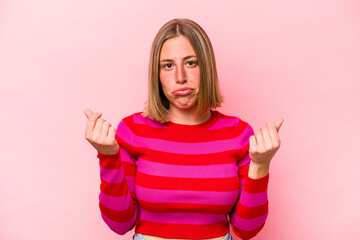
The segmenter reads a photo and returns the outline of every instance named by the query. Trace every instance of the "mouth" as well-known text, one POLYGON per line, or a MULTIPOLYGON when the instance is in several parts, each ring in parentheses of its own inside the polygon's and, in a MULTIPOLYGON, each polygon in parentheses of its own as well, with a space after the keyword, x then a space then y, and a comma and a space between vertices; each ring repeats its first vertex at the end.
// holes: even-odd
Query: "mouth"
POLYGON ((192 88, 185 87, 183 88, 179 88, 175 90, 171 93, 173 93, 173 95, 178 96, 183 96, 191 94, 193 91, 194 93, 194 89, 192 88))

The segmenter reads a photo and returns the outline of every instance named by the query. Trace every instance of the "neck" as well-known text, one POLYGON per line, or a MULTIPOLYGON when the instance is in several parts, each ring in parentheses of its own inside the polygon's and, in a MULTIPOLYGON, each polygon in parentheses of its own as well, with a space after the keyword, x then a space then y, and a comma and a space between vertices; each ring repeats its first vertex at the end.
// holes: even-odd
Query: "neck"
POLYGON ((200 115, 195 114, 196 109, 187 110, 173 109, 170 108, 169 112, 170 116, 170 121, 174 123, 188 125, 193 125, 200 124, 205 122, 211 118, 212 114, 210 110, 206 111, 204 114, 200 115))

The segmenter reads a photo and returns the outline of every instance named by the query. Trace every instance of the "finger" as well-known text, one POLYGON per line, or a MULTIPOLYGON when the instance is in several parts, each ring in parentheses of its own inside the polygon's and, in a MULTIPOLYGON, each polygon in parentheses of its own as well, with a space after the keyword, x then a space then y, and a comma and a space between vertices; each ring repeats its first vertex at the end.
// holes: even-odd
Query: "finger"
POLYGON ((88 120, 93 114, 92 110, 91 110, 88 108, 87 107, 84 111, 84 112, 86 116, 88 120))
POLYGON ((271 149, 272 147, 272 140, 269 134, 269 129, 268 131, 267 125, 263 125, 261 128, 264 141, 264 146, 266 150, 271 149))
POLYGON ((101 136, 105 138, 107 137, 110 126, 111 127, 110 123, 109 123, 106 121, 104 121, 101 127, 101 136))
POLYGON ((93 132, 98 118, 100 118, 102 114, 100 113, 95 113, 93 114, 92 114, 88 120, 86 127, 86 136, 87 136, 93 132))
POLYGON ((275 147, 279 147, 280 143, 280 139, 278 133, 278 131, 277 131, 275 123, 270 121, 270 122, 267 123, 269 131, 270 136, 272 140, 272 146, 275 147))
POLYGON ((257 151, 260 152, 264 152, 265 150, 263 135, 261 131, 257 131, 255 135, 257 144, 257 151))
POLYGON ((112 125, 109 129, 108 134, 108 139, 111 141, 115 141, 116 130, 112 125))
POLYGON ((255 136, 253 134, 249 139, 249 145, 250 143, 249 152, 252 153, 256 152, 256 145, 257 145, 255 136))
POLYGON ((278 132, 279 130, 282 125, 284 121, 284 119, 282 118, 277 118, 279 119, 275 120, 275 125, 278 132))
POLYGON ((96 120, 96 122, 93 132, 93 136, 97 139, 95 140, 99 140, 101 137, 101 129, 104 122, 104 119, 100 118, 96 120))

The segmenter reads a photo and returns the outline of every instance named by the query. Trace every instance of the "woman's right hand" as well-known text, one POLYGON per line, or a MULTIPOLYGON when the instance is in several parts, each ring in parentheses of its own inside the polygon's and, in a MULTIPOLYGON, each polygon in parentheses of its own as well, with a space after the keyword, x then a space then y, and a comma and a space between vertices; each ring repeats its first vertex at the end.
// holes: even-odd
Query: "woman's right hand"
POLYGON ((94 113, 89 109, 85 109, 84 112, 88 120, 86 126, 85 137, 89 142, 99 153, 107 155, 116 155, 119 151, 119 145, 115 138, 116 133, 116 129, 109 123, 105 120, 101 118, 102 113, 94 113))

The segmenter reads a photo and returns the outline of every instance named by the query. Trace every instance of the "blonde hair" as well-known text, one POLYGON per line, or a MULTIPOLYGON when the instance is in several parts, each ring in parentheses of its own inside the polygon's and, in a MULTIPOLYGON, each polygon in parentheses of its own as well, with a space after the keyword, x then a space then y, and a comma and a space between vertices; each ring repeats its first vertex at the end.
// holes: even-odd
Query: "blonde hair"
POLYGON ((218 78, 214 53, 210 40, 206 33, 198 24, 191 20, 187 19, 181 19, 177 18, 170 21, 163 25, 153 40, 150 56, 148 82, 149 80, 148 93, 148 99, 142 115, 143 116, 162 123, 169 121, 169 102, 163 93, 159 77, 160 54, 163 45, 166 40, 180 36, 184 36, 189 40, 193 47, 197 56, 200 70, 200 84, 199 95, 197 105, 196 114, 201 115, 210 109, 220 107, 223 100, 218 84, 218 78))

